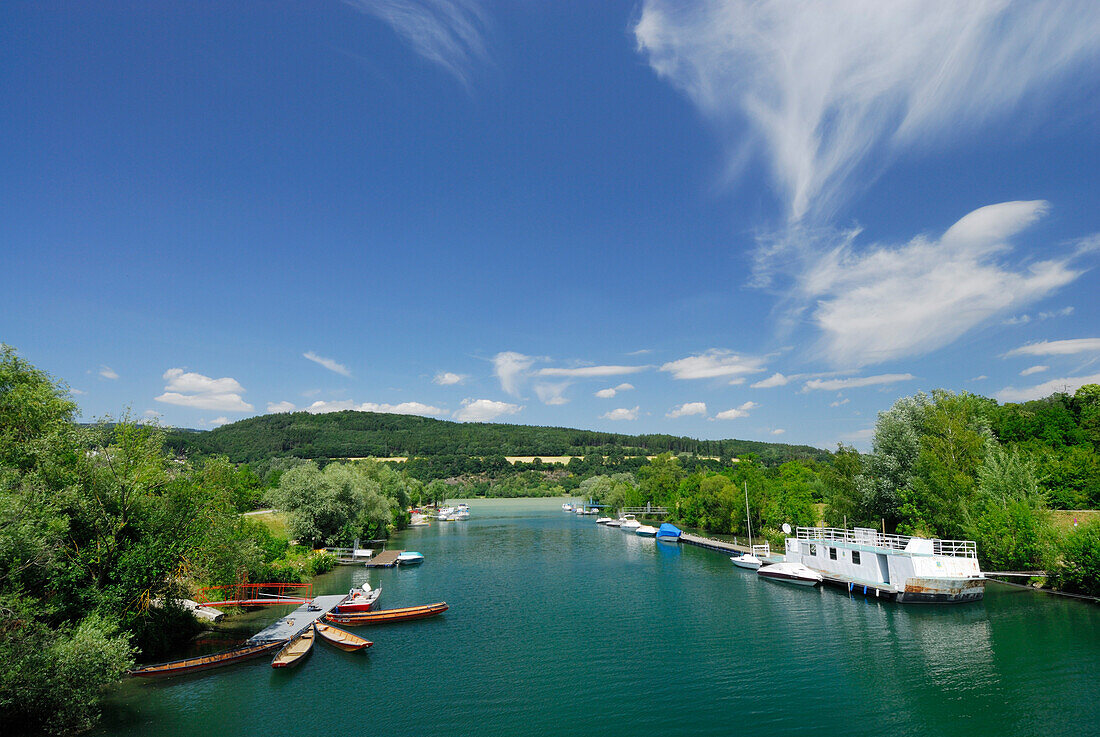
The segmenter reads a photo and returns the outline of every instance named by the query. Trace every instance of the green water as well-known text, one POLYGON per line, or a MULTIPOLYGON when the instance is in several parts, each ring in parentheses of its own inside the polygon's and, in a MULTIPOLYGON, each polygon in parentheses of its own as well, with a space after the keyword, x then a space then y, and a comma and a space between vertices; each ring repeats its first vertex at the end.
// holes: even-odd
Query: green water
MULTIPOLYGON (((355 630, 376 642, 366 653, 345 653, 318 643, 308 661, 289 672, 271 670, 268 659, 161 682, 129 681, 114 696, 98 734, 269 736, 273 734, 482 735, 632 735, 653 730, 686 735, 991 735, 1100 734, 1100 606, 991 585, 982 603, 952 607, 918 607, 863 600, 836 589, 809 589, 764 581, 709 550, 658 543, 560 511, 560 500, 474 500, 471 520, 407 530, 390 545, 423 552, 427 561, 419 567, 375 571, 347 566, 316 580, 316 593, 336 593, 367 581, 383 585, 382 608, 446 601, 452 608, 440 618, 355 630)), ((283 611, 268 610, 246 620, 254 632, 283 611)))

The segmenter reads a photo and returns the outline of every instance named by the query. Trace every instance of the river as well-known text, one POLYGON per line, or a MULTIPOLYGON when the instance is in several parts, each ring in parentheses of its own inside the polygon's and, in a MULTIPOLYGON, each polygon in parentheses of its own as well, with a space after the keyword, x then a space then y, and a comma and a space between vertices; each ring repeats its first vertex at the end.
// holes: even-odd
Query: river
MULTIPOLYGON (((366 652, 344 653, 319 642, 306 663, 288 671, 274 671, 267 656, 236 666, 159 682, 131 679, 114 692, 96 735, 222 735, 240 737, 280 734, 475 735, 630 735, 653 731, 696 736, 741 734, 771 737, 812 733, 856 735, 1100 735, 1100 606, 991 584, 980 604, 917 607, 851 597, 841 589, 810 589, 769 582, 732 566, 725 556, 703 549, 654 542, 560 510, 561 500, 470 500, 472 519, 407 530, 395 536, 389 547, 421 551, 427 561, 418 567, 375 570, 344 566, 315 580, 315 594, 336 593, 367 581, 383 587, 381 609, 446 600, 451 610, 433 619, 354 630, 375 642, 366 652)), ((250 614, 237 626, 253 633, 287 611, 280 608, 250 614)))

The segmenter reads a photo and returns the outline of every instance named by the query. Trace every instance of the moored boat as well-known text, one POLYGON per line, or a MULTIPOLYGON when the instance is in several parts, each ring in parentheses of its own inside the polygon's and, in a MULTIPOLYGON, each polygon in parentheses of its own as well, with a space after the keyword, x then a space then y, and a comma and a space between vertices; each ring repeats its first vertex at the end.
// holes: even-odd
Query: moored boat
POLYGON ((324 618, 326 622, 348 626, 359 626, 409 620, 433 616, 440 614, 449 608, 445 601, 432 604, 357 614, 344 614, 328 613, 324 618))
POLYGON ((350 652, 361 650, 371 646, 373 642, 362 637, 338 628, 319 620, 315 625, 317 633, 327 642, 338 648, 350 652))
POLYGON ((613 518, 607 517, 599 517, 596 521, 596 523, 602 525, 606 525, 613 521, 613 518))
POLYGON ((658 541, 669 542, 679 542, 679 539, 682 532, 679 528, 669 523, 662 523, 657 532, 656 537, 658 541))
POLYGON ((620 520, 620 528, 624 531, 632 532, 638 529, 642 525, 637 520, 633 514, 625 514, 620 520))
POLYGON ((273 668, 282 668, 297 665, 311 652, 316 636, 314 626, 312 624, 285 644, 274 657, 271 664, 273 668))
POLYGON ((640 536, 655 537, 659 529, 649 525, 642 525, 635 529, 635 534, 640 536))
POLYGON ((757 575, 770 580, 808 586, 815 586, 823 581, 821 574, 795 562, 785 561, 761 567, 757 570, 757 575))
POLYGON ((334 608, 334 612, 345 613, 365 612, 370 611, 373 606, 377 601, 381 593, 381 586, 375 589, 370 589, 369 583, 363 585, 362 589, 352 589, 347 600, 334 608))
POLYGON ((573 505, 572 505, 568 503, 563 503, 561 506, 563 512, 572 512, 573 510, 573 505))
POLYGON ((222 666, 242 661, 271 651, 284 645, 286 641, 273 641, 251 645, 246 645, 232 650, 135 668, 129 671, 129 675, 140 677, 168 677, 222 666))
POLYGON ((404 551, 398 555, 396 561, 397 565, 413 565, 422 563, 424 561, 424 557, 422 553, 415 551, 404 551))
POLYGON ((761 567, 762 563, 761 559, 751 553, 745 553, 739 556, 731 556, 730 559, 733 563, 735 565, 742 568, 753 570, 759 569, 761 567))
POLYGON ((611 527, 620 528, 622 524, 623 520, 621 519, 610 519, 605 523, 607 527, 611 527))

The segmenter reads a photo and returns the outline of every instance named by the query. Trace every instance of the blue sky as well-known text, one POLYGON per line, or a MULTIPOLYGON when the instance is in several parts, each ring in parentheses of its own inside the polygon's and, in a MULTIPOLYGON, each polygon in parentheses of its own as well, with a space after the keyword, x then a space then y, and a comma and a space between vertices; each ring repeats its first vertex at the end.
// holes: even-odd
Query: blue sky
POLYGON ((363 409, 544 425, 867 447, 875 415, 901 396, 941 387, 1017 401, 1100 380, 1100 315, 1096 271, 1100 241, 1100 4, 1081 2, 984 3, 498 2, 476 0, 353 0, 309 3, 4 3, 0 20, 0 340, 71 387, 85 419, 123 414, 201 429, 269 411, 363 409))

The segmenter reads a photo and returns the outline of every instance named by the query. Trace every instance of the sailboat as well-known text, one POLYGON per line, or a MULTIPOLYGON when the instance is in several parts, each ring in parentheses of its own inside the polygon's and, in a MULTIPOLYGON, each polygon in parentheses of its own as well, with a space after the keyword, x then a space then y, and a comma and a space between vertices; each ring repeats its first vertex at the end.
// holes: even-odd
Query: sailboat
MULTIPOLYGON (((754 570, 759 569, 762 564, 761 560, 750 552, 738 556, 734 556, 729 559, 737 566, 746 569, 754 570)), ((752 551, 752 541, 751 520, 747 492, 747 480, 744 486, 745 491, 746 511, 746 518, 749 540, 749 547, 752 551)))

